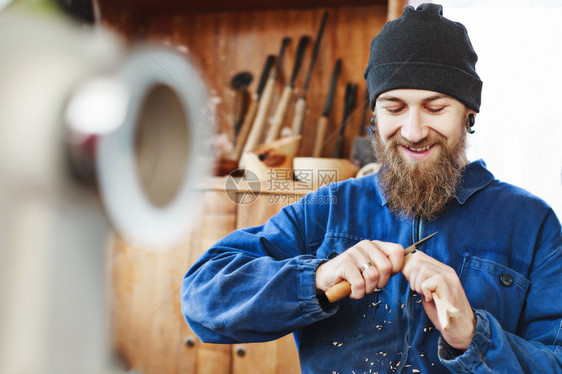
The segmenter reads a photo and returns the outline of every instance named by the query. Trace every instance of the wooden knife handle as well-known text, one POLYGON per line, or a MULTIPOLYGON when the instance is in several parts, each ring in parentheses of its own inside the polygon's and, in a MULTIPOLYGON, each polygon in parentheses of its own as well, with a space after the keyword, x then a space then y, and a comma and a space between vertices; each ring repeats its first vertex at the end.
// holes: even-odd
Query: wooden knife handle
POLYGON ((330 303, 336 302, 350 295, 351 293, 351 285, 348 281, 344 280, 331 287, 325 294, 330 303))
POLYGON ((238 161, 240 158, 245 145, 257 111, 258 107, 258 102, 255 98, 251 102, 247 112, 242 126, 236 142, 236 145, 231 157, 234 160, 238 161))
POLYGON ((291 98, 292 91, 292 87, 290 85, 286 85, 283 91, 272 120, 270 128, 266 137, 265 144, 270 143, 277 139, 279 135, 288 106, 289 102, 291 98))
POLYGON ((295 107, 295 111, 293 119, 292 128, 292 135, 301 135, 305 117, 306 107, 306 98, 300 97, 297 101, 295 107))
POLYGON ((250 151, 258 145, 261 139, 263 132, 267 115, 272 101, 275 82, 275 78, 269 78, 264 89, 262 96, 259 103, 259 108, 247 141, 244 148, 245 151, 250 151))
POLYGON ((318 121, 317 127, 317 131, 312 155, 314 157, 322 157, 322 150, 323 146, 328 123, 328 118, 324 116, 321 116, 318 121))

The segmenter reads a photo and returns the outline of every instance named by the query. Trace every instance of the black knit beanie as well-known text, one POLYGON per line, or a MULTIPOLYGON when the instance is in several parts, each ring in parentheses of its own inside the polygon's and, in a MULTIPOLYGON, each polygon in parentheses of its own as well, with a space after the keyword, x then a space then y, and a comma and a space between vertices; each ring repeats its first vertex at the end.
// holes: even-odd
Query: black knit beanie
POLYGON ((443 93, 453 97, 479 113, 481 98, 482 82, 476 72, 475 67, 477 56, 468 37, 466 29, 463 25, 443 17, 443 10, 441 5, 426 3, 415 9, 411 6, 406 7, 401 17, 386 24, 380 32, 371 42, 369 62, 364 75, 369 93, 370 105, 373 110, 376 98, 382 93, 394 89, 408 88, 428 90, 443 93))

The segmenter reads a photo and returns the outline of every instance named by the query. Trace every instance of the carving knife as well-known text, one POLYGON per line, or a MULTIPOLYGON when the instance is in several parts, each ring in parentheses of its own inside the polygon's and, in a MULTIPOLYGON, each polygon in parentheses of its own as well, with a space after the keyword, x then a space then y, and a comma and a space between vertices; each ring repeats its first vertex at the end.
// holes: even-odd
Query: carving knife
POLYGON ((309 36, 304 35, 300 38, 297 50, 293 70, 290 82, 285 86, 273 117, 270 128, 266 137, 265 144, 270 143, 276 139, 279 135, 281 128, 288 106, 294 87, 294 83, 301 66, 306 49, 310 40, 309 36))
POLYGON ((348 83, 346 87, 345 97, 344 110, 342 121, 340 128, 338 137, 336 141, 332 155, 332 157, 337 158, 343 158, 343 147, 345 131, 346 126, 352 109, 355 104, 357 85, 352 83, 348 83))
POLYGON ((342 60, 338 59, 335 64, 333 72, 327 97, 326 98, 324 109, 321 117, 319 118, 317 126, 317 130, 312 156, 315 157, 321 157, 322 153, 322 149, 324 144, 326 131, 328 123, 330 109, 331 109, 333 101, 337 83, 338 76, 341 68, 341 64, 342 60))
POLYGON ((315 42, 309 67, 306 79, 301 97, 297 101, 295 107, 295 111, 292 124, 292 131, 293 135, 301 135, 302 129, 304 122, 305 115, 306 109, 306 94, 310 81, 311 75, 318 53, 320 44, 323 34, 328 14, 327 12, 324 12, 315 42))
POLYGON ((232 154, 232 159, 237 161, 239 160, 245 145, 249 133, 256 114, 261 97, 272 67, 275 62, 275 55, 269 55, 266 60, 255 95, 252 98, 239 134, 236 142, 236 146, 232 154))
POLYGON ((250 151, 260 143, 264 128, 267 115, 268 114, 273 97, 273 93, 278 73, 281 67, 285 49, 287 45, 291 42, 291 38, 287 37, 282 40, 282 42, 275 69, 267 81, 266 86, 264 90, 262 99, 260 100, 258 112, 257 113, 249 136, 244 149, 246 151, 250 151))

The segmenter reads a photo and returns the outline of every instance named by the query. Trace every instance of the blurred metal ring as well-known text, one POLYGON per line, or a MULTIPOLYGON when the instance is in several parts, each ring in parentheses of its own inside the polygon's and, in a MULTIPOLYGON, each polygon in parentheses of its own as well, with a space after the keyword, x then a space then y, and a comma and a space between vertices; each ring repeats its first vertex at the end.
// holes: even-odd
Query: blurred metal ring
POLYGON ((362 272, 366 271, 367 269, 373 266, 375 266, 370 262, 368 262, 364 264, 359 267, 361 268, 362 272))

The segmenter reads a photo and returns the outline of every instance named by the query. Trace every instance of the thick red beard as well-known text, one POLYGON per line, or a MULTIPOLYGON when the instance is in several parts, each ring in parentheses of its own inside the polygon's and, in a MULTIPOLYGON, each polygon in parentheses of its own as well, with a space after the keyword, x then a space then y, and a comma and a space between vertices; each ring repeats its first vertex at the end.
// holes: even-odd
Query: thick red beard
POLYGON ((457 144, 451 149, 447 148, 445 138, 439 134, 433 132, 421 142, 415 144, 408 141, 398 133, 390 138, 387 147, 382 142, 376 126, 373 144, 378 161, 383 165, 379 173, 382 190, 387 200, 388 207, 395 215, 412 218, 422 218, 426 220, 433 220, 445 209, 449 201, 455 197, 457 187, 461 181, 462 171, 466 163, 466 133, 463 132, 457 144), (409 161, 404 159, 399 148, 403 146, 423 147, 426 145, 434 145, 438 147, 439 154, 432 160, 409 161))

